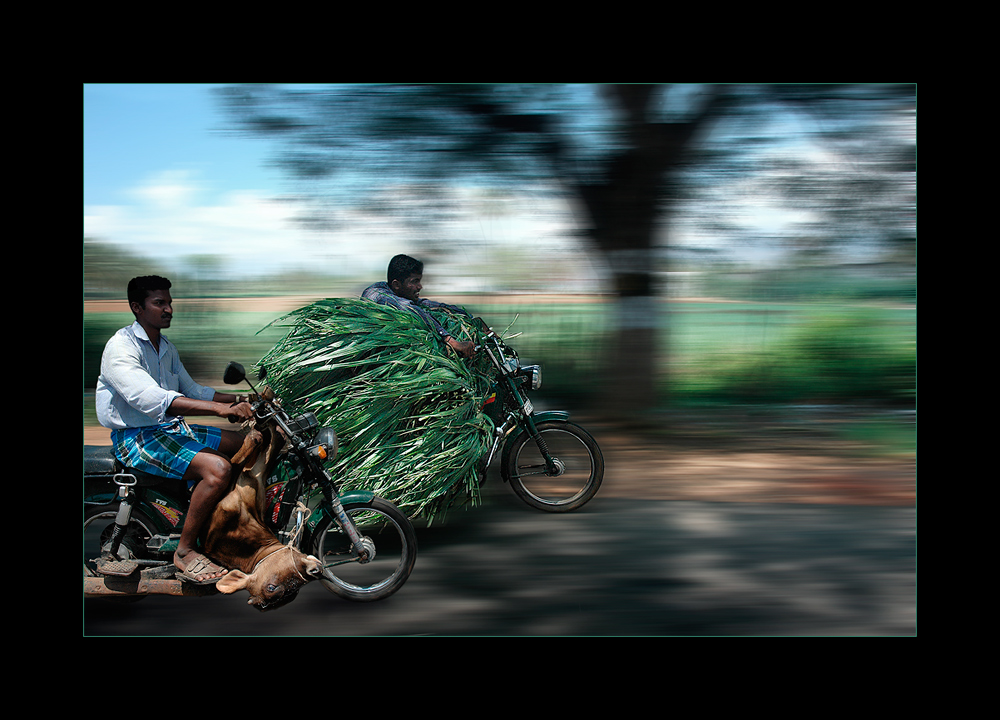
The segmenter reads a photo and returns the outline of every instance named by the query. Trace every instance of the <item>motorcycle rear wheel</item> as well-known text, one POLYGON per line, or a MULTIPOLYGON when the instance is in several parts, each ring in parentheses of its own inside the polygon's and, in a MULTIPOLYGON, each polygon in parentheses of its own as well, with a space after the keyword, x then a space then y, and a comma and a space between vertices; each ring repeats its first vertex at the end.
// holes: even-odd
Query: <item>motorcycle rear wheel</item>
POLYGON ((555 473, 549 472, 537 443, 527 432, 523 432, 510 443, 504 455, 504 474, 516 495, 529 506, 547 512, 569 512, 582 507, 596 495, 603 481, 604 459, 598 444, 588 432, 574 423, 559 421, 544 421, 535 425, 551 456, 558 460, 559 470, 555 473))
MULTIPOLYGON (((97 561, 108 547, 118 511, 117 504, 84 509, 84 577, 100 577, 97 568, 97 561)), ((129 524, 119 550, 118 556, 123 559, 146 558, 146 544, 155 532, 156 525, 140 511, 133 510, 129 524)), ((144 599, 146 595, 123 596, 102 598, 106 603, 131 603, 144 599)))
MULTIPOLYGON (((118 506, 104 506, 85 509, 84 526, 84 558, 85 574, 94 573, 95 561, 108 546, 118 510, 118 506)), ((155 524, 140 511, 134 509, 118 555, 124 559, 133 558, 142 558, 146 556, 146 544, 155 532, 155 524)))
POLYGON ((335 521, 328 515, 321 520, 313 534, 312 552, 323 564, 323 573, 319 580, 329 591, 342 598, 357 602, 369 602, 385 599, 399 590, 408 578, 415 564, 417 549, 416 535, 411 522, 395 505, 377 496, 371 503, 345 503, 345 511, 353 520, 362 536, 371 540, 374 545, 375 558, 365 563, 360 563, 352 552, 350 540, 335 521))

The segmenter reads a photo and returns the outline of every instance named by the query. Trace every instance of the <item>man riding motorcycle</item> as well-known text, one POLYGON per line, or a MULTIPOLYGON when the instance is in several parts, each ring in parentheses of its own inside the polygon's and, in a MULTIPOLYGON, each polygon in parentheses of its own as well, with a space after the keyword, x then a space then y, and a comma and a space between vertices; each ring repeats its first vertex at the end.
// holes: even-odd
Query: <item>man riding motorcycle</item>
POLYGON ((374 302, 413 312, 422 318, 426 324, 436 332, 446 344, 464 357, 472 357, 475 352, 475 344, 470 341, 461 341, 451 336, 448 330, 422 308, 444 308, 451 311, 469 315, 463 308, 418 297, 422 287, 423 262, 402 254, 392 257, 387 270, 387 282, 375 283, 364 290, 361 297, 374 302))
POLYGON ((147 473, 186 480, 193 489, 189 508, 173 560, 183 580, 197 584, 212 584, 228 571, 197 550, 198 535, 212 511, 228 490, 232 471, 231 459, 242 445, 244 435, 232 430, 187 424, 183 416, 212 416, 242 421, 252 417, 252 407, 243 397, 217 392, 194 382, 182 365, 177 349, 160 331, 169 328, 173 315, 170 280, 157 276, 134 277, 128 284, 128 302, 136 321, 114 334, 104 349, 96 392, 96 409, 99 422, 110 430, 116 457, 126 465, 147 473))

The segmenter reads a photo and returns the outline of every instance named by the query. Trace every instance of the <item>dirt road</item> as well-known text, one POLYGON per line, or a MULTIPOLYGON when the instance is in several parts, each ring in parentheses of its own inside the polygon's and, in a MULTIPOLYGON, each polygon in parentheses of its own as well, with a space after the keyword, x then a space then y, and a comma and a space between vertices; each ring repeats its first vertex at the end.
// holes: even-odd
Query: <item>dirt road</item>
MULTIPOLYGON (((773 426, 747 427, 713 425, 713 437, 706 439, 706 420, 692 417, 680 425, 677 431, 660 438, 641 435, 594 421, 581 421, 596 437, 606 457, 606 476, 601 496, 653 500, 687 500, 729 502, 807 503, 915 507, 915 459, 911 456, 875 456, 818 432, 800 431, 806 437, 784 438, 773 426)), ((84 444, 109 445, 108 431, 99 427, 86 427, 84 444)), ((212 422, 209 418, 197 422, 212 422)))
POLYGON ((605 451, 608 472, 600 494, 582 510, 562 516, 537 512, 519 503, 493 470, 484 490, 483 506, 454 512, 442 523, 418 528, 419 556, 414 574, 399 593, 380 603, 356 604, 335 598, 318 583, 311 583, 290 606, 262 615, 247 606, 245 593, 197 599, 160 596, 125 605, 85 600, 84 634, 88 636, 597 636, 912 636, 916 635, 915 472, 913 457, 875 457, 815 430, 789 438, 773 428, 744 424, 741 434, 693 419, 656 439, 593 422, 587 423, 605 451))

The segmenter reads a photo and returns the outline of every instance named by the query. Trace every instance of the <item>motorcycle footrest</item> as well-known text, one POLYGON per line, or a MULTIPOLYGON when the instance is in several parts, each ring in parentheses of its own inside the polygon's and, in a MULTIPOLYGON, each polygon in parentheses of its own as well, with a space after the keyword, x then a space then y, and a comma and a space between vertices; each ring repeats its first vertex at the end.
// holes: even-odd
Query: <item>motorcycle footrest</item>
POLYGON ((139 564, 131 560, 121 560, 107 553, 96 561, 96 568, 98 572, 104 575, 110 575, 118 577, 126 577, 132 574, 139 568, 139 564))

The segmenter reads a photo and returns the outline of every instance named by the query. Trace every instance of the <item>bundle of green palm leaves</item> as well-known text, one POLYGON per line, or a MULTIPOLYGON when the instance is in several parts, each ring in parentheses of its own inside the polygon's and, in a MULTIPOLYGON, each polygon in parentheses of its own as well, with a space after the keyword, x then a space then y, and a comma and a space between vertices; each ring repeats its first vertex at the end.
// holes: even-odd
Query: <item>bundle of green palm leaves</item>
MULTIPOLYGON (((417 315, 360 299, 326 299, 298 309, 271 324, 291 328, 257 365, 267 369, 267 381, 284 403, 298 411, 314 411, 321 424, 335 428, 341 448, 331 471, 345 490, 366 489, 393 502, 409 516, 432 520, 450 507, 479 501, 479 464, 488 452, 494 425, 480 410, 490 389, 489 371, 481 360, 465 361, 441 342, 417 315)), ((457 337, 470 338, 469 320, 440 310, 434 314, 457 337)))

